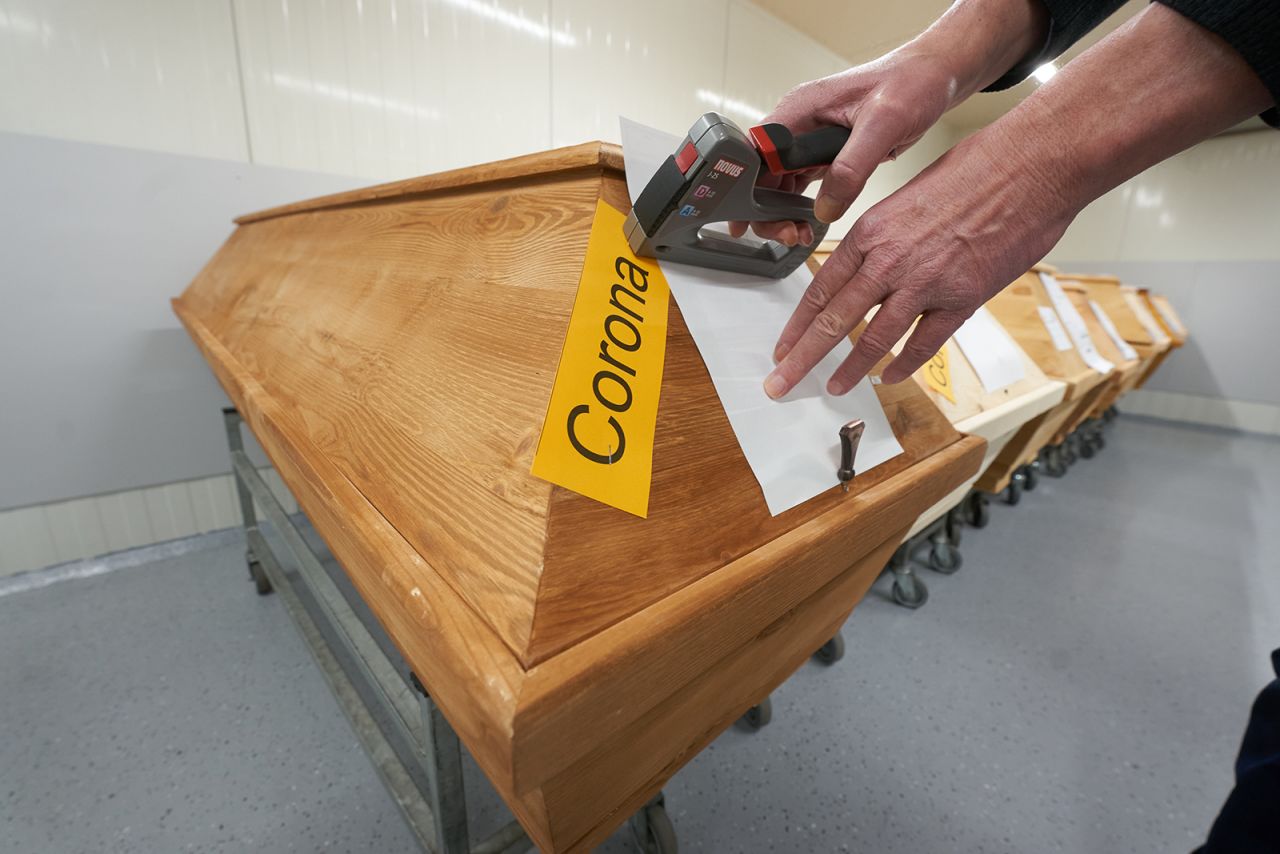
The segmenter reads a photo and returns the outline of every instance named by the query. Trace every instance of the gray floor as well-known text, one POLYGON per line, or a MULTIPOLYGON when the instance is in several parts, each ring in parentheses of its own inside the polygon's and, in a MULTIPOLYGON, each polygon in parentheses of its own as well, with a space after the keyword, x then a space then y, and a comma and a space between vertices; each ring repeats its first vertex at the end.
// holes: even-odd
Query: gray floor
MULTIPOLYGON (((1230 785, 1230 768, 1252 697, 1268 679, 1267 653, 1280 639, 1280 442, 1122 417, 1100 458, 1081 462, 1061 481, 1046 480, 1015 509, 996 505, 988 529, 965 532, 963 570, 950 578, 922 571, 933 594, 924 609, 909 613, 889 603, 884 578, 845 629, 850 653, 835 669, 808 664, 774 695, 774 723, 758 734, 729 730, 670 783, 667 800, 685 852, 1104 852, 1188 850, 1200 841, 1230 785)), ((0 597, 0 852, 410 850, 410 836, 276 600, 256 596, 244 573, 241 544, 223 534, 193 553, 0 597)), ((486 823, 501 814, 493 792, 473 773, 468 794, 486 823)), ((607 850, 628 850, 619 836, 607 850)))

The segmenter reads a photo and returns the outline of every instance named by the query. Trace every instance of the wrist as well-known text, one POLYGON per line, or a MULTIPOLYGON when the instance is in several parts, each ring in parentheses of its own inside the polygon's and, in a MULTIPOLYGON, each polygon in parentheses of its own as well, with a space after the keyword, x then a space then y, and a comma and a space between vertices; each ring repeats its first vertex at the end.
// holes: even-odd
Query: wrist
POLYGON ((1042 46, 1046 37, 1049 19, 1043 0, 959 0, 931 26, 900 49, 909 55, 929 57, 945 68, 953 83, 950 93, 952 107, 997 80, 1028 55, 1042 46))

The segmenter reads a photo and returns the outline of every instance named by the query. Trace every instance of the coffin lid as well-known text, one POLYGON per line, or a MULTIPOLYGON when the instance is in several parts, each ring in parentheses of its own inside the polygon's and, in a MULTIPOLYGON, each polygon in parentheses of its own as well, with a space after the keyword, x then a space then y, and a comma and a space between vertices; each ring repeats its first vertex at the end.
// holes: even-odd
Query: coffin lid
POLYGON ((1093 298, 1087 281, 1075 275, 1061 274, 1058 278, 1069 297, 1085 322, 1095 346, 1101 356, 1115 364, 1120 372, 1127 375, 1131 371, 1138 369, 1141 363, 1139 359, 1126 359, 1099 320, 1089 304, 1093 298))

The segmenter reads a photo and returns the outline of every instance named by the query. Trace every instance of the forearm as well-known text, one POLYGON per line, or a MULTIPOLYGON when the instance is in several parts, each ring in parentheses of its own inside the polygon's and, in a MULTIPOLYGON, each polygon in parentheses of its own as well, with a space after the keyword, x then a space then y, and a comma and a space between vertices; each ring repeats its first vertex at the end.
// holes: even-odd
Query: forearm
POLYGON ((1062 72, 988 129, 1001 156, 1016 159, 1055 197, 1069 215, 1145 169, 1269 107, 1274 99, 1241 56, 1216 36, 1163 5, 1154 3, 1123 27, 1067 65, 1062 72))
POLYGON ((949 102, 954 106, 998 79, 1019 61, 1044 43, 1048 24, 1048 14, 1042 0, 958 0, 930 27, 898 50, 933 56, 950 70, 953 83, 949 102))

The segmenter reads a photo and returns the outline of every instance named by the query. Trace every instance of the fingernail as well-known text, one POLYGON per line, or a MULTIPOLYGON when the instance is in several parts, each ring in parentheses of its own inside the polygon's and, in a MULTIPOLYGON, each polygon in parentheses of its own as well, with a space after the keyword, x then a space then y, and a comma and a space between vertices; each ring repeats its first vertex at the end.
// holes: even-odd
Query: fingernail
POLYGON ((840 216, 840 203, 835 199, 828 195, 817 198, 814 211, 817 219, 825 223, 830 223, 835 221, 840 216))
POLYGON ((849 391, 850 387, 842 381, 837 381, 834 378, 828 381, 826 388, 828 393, 834 396, 839 396, 843 395, 849 391))
POLYGON ((764 389, 766 394, 772 399, 776 399, 782 396, 786 390, 786 381, 778 372, 772 372, 766 379, 764 383, 764 389))

